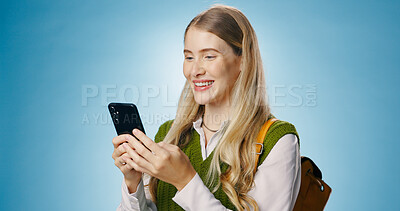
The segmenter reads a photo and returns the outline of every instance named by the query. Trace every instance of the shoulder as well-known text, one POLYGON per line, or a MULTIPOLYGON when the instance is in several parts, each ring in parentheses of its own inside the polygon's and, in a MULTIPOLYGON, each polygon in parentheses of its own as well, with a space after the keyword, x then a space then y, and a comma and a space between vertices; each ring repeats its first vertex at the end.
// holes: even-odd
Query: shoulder
POLYGON ((169 120, 165 122, 159 127, 158 131, 155 136, 155 140, 153 140, 157 143, 162 141, 168 132, 171 127, 174 120, 169 120))
POLYGON ((278 142, 288 142, 300 144, 300 141, 299 136, 295 127, 292 123, 285 121, 281 120, 277 120, 272 124, 264 138, 262 155, 260 155, 259 164, 263 162, 270 152, 278 142), (283 141, 283 140, 287 140, 288 141, 283 141))
POLYGON ((298 134, 296 129, 294 125, 291 123, 286 121, 280 120, 276 120, 271 126, 267 132, 266 137, 265 135, 264 142, 265 142, 269 140, 274 139, 278 140, 283 136, 287 134, 293 134, 297 136, 298 139, 298 134))
POLYGON ((299 140, 299 137, 296 129, 294 125, 291 123, 287 121, 280 120, 280 119, 275 117, 272 113, 270 113, 267 119, 275 118, 277 119, 270 127, 266 134, 264 139, 264 143, 269 140, 278 138, 276 139, 278 140, 283 136, 287 134, 294 134, 299 140))

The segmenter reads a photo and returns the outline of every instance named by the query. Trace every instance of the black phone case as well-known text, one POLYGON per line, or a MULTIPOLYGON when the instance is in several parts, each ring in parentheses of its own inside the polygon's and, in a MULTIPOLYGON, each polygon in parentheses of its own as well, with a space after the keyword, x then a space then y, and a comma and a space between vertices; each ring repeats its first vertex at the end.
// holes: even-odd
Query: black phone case
POLYGON ((108 106, 109 111, 111 115, 116 131, 118 135, 124 134, 128 134, 133 135, 132 130, 136 128, 140 130, 144 133, 145 133, 144 127, 143 127, 138 110, 136 106, 136 105, 129 103, 110 103, 108 106))

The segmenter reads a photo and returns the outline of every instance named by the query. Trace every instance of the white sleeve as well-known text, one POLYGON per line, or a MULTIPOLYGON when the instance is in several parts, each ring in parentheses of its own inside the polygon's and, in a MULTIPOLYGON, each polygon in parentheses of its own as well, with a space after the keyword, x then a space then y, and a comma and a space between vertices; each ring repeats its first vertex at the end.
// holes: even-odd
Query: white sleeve
POLYGON ((223 211, 230 210, 223 206, 221 202, 214 197, 214 196, 204 184, 200 177, 197 173, 188 184, 180 191, 178 191, 172 199, 180 206, 187 211, 205 211, 203 210, 212 211, 223 211))
POLYGON ((300 188, 301 174, 301 160, 297 137, 295 134, 285 134, 274 146, 264 161, 258 168, 257 172, 254 179, 255 183, 255 187, 248 193, 257 201, 260 210, 273 210, 288 211, 293 209, 300 188))
MULTIPOLYGON (((297 138, 294 134, 288 134, 280 138, 262 164, 259 167, 254 177, 255 187, 249 191, 249 195, 255 199, 258 205, 260 210, 291 210, 295 203, 300 186, 300 156, 297 138)), ((229 210, 220 203, 204 184, 197 173, 195 176, 182 190, 177 192, 173 199, 181 207, 186 210, 201 211, 205 210, 210 211, 224 211, 229 210)))
POLYGON ((124 180, 123 179, 122 186, 122 199, 120 204, 117 209, 117 211, 155 211, 157 210, 156 206, 152 200, 150 199, 151 197, 148 191, 148 187, 144 188, 144 183, 148 184, 148 177, 147 179, 145 175, 144 177, 140 182, 135 193, 129 194, 129 192, 124 180))

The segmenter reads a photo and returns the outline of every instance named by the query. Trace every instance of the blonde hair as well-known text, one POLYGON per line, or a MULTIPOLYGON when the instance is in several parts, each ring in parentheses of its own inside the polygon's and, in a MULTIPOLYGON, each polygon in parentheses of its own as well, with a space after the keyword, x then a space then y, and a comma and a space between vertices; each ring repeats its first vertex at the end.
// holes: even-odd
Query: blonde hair
MULTIPOLYGON (((207 177, 206 185, 214 192, 222 185, 222 189, 227 195, 237 210, 250 210, 250 206, 259 211, 256 201, 246 193, 254 186, 255 150, 255 145, 258 132, 270 113, 270 109, 267 100, 266 87, 264 73, 256 35, 250 23, 243 13, 234 7, 222 5, 215 5, 198 15, 190 22, 185 31, 185 37, 189 28, 193 27, 213 33, 229 44, 237 55, 242 55, 241 71, 230 93, 231 104, 230 113, 235 115, 230 117, 230 121, 224 129, 224 133, 215 149, 207 177), (221 172, 220 162, 226 163, 228 168, 225 172, 221 172), (216 176, 220 177, 219 181, 212 180, 216 176)), ((204 106, 196 103, 189 83, 187 80, 180 97, 176 117, 173 124, 163 141, 172 144, 183 147, 189 143, 193 120, 197 120, 204 112, 204 106)), ((158 182, 153 176, 150 181, 150 191, 155 202, 158 182)))

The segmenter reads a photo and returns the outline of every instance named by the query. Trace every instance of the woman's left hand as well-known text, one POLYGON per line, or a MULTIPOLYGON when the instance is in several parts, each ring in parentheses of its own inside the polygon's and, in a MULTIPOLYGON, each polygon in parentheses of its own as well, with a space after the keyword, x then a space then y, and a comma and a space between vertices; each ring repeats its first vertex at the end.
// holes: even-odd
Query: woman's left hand
POLYGON ((127 152, 132 160, 127 159, 126 163, 137 171, 143 172, 175 186, 179 191, 183 189, 190 180, 195 176, 196 172, 191 164, 189 159, 186 155, 178 146, 161 142, 160 143, 156 143, 139 130, 135 129, 134 128, 133 133, 136 138, 134 140, 128 140, 129 146, 127 143, 123 144, 127 152))

